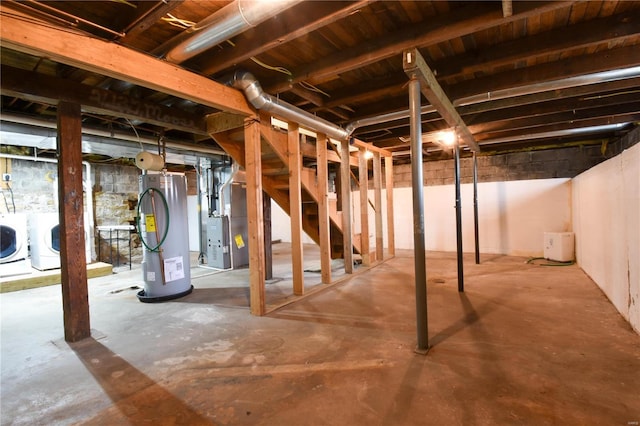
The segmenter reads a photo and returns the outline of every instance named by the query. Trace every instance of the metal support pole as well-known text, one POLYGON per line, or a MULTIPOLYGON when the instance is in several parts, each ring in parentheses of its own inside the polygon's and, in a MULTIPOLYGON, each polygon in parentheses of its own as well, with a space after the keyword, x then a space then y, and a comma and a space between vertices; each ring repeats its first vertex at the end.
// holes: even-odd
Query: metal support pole
POLYGON ((455 195, 456 225, 457 247, 457 264, 458 286, 458 292, 464 292, 463 254, 462 233, 461 195, 460 182, 460 150, 457 141, 454 148, 454 160, 455 164, 454 168, 455 180, 455 195))
POLYGON ((419 80, 412 77, 409 83, 411 159, 413 206, 414 252, 415 284, 417 328, 417 353, 425 354, 429 351, 428 338, 427 293, 426 265, 425 260, 425 247, 423 185, 422 135, 420 108, 421 94, 419 80))
POLYGON ((478 179, 477 172, 477 158, 475 150, 473 153, 473 182, 474 204, 474 226, 475 248, 475 263, 480 265, 479 235, 479 230, 478 207, 478 196, 477 183, 478 179))

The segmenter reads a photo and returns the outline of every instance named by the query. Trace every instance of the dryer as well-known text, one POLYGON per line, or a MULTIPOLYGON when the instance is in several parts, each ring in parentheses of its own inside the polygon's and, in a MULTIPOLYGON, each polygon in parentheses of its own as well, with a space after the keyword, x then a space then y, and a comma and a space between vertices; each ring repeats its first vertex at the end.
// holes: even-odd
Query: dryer
POLYGON ((31 253, 31 261, 32 267, 40 270, 44 270, 60 268, 60 237, 59 218, 58 213, 38 213, 29 215, 29 229, 31 253))
POLYGON ((27 218, 25 214, 16 213, 0 215, 0 277, 29 273, 31 269, 28 256, 27 218))
MULTIPOLYGON (((61 267, 60 252, 60 236, 59 213, 43 213, 31 214, 29 217, 29 229, 31 253, 31 263, 34 268, 41 270, 55 269, 61 267)), ((89 225, 86 213, 84 218, 85 234, 85 254, 87 263, 91 263, 91 250, 89 225)))

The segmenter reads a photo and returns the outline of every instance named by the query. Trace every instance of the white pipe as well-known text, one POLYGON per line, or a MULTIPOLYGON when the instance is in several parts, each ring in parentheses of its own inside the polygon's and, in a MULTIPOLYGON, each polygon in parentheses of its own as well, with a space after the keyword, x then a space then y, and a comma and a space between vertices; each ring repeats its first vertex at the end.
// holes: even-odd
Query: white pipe
POLYGON ((221 216, 230 216, 231 212, 229 208, 229 214, 227 214, 227 210, 225 204, 225 199, 224 192, 226 189, 232 182, 239 170, 239 164, 235 161, 232 166, 232 170, 230 175, 228 179, 222 185, 219 190, 219 197, 218 199, 220 203, 219 207, 221 216))

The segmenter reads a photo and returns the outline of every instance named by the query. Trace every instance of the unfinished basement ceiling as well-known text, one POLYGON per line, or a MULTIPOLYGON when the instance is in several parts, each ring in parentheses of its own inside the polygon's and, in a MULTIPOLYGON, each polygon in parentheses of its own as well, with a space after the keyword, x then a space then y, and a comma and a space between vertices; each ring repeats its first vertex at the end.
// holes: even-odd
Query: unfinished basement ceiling
MULTIPOLYGON (((353 132, 354 137, 393 151, 399 161, 408 160, 409 121, 403 113, 408 109, 407 78, 402 66, 402 51, 417 47, 484 152, 518 149, 533 149, 579 143, 605 143, 630 131, 640 120, 640 1, 537 2, 415 1, 291 1, 255 26, 228 32, 228 38, 214 36, 228 27, 214 30, 213 44, 188 59, 173 55, 179 43, 221 22, 210 15, 235 7, 230 1, 6 1, 2 2, 2 19, 10 16, 49 27, 58 27, 115 43, 164 60, 170 59, 184 68, 223 83, 237 70, 249 71, 259 81, 265 92, 353 132)), ((50 93, 97 88, 110 96, 121 96, 123 103, 135 101, 158 107, 175 117, 176 126, 141 119, 128 121, 104 111, 84 111, 84 125, 132 133, 131 123, 142 136, 161 137, 216 149, 217 145, 204 130, 205 117, 217 109, 112 78, 5 47, 1 48, 3 121, 25 116, 41 120, 55 120, 56 111, 50 93), (39 90, 50 94, 42 97, 30 92, 39 90)), ((423 97, 423 133, 445 130, 448 125, 423 97)), ((425 142, 425 152, 438 148, 433 142, 425 142)))

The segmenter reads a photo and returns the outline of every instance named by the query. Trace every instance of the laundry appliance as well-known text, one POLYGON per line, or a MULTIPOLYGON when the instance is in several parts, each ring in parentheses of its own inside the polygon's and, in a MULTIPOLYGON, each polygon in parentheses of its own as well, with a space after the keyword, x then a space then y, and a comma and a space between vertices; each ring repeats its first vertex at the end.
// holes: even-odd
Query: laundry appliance
POLYGON ((31 269, 30 262, 28 258, 28 250, 27 219, 26 214, 14 213, 0 215, 0 277, 24 274, 30 273, 31 269))
MULTIPOLYGON (((32 267, 41 270, 57 269, 61 267, 60 252, 60 237, 59 212, 53 213, 37 213, 29 215, 29 229, 31 253, 31 261, 32 267)), ((91 262, 91 250, 87 217, 85 213, 84 228, 85 226, 85 254, 87 263, 91 262)))

